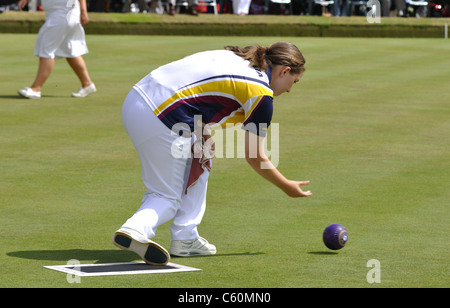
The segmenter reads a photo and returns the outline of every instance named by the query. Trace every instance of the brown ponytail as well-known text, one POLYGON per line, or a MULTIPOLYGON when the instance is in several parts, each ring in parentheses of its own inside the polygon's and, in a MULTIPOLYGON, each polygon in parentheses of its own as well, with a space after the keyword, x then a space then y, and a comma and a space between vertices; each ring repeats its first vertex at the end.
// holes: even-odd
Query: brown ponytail
POLYGON ((265 71, 268 69, 268 65, 282 65, 290 67, 292 74, 302 74, 305 70, 305 60, 301 52, 294 44, 287 42, 278 42, 267 47, 263 47, 258 45, 241 48, 237 46, 226 46, 225 49, 232 51, 237 55, 250 62, 251 66, 257 67, 261 70, 265 71))

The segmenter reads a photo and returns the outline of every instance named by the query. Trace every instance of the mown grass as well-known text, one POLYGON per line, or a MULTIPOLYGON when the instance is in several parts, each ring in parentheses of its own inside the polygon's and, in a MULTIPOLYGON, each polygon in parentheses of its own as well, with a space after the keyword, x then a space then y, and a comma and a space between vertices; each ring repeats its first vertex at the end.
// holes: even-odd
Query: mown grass
MULTIPOLYGON (((256 175, 243 159, 215 159, 209 186, 207 211, 198 231, 218 248, 217 256, 185 259, 173 258, 173 262, 203 269, 199 272, 171 274, 96 277, 83 277, 80 284, 68 284, 65 274, 42 268, 46 265, 61 265, 74 258, 84 263, 133 261, 134 254, 116 249, 111 242, 111 235, 139 206, 143 190, 137 156, 121 124, 120 113, 123 100, 133 85, 154 68, 194 52, 234 44, 242 46, 255 43, 266 45, 281 38, 228 37, 120 36, 87 36, 90 53, 84 57, 99 92, 85 99, 77 100, 69 95, 80 86, 64 59, 57 61, 54 72, 44 87, 42 100, 27 100, 17 97, 16 90, 31 83, 37 68, 37 59, 32 56, 35 35, 1 34, 0 80, 0 231, 2 235, 0 261, 1 287, 251 287, 448 287, 449 205, 450 197, 447 187, 450 172, 448 71, 450 45, 442 39, 352 39, 286 38, 299 46, 307 60, 307 71, 302 80, 291 92, 275 100, 274 123, 279 123, 279 168, 288 178, 311 181, 312 196, 305 199, 291 199, 256 175), (330 223, 342 223, 349 230, 349 242, 345 248, 335 253, 324 247, 321 238, 323 229, 330 223), (369 284, 366 279, 369 259, 378 259, 381 265, 381 284, 369 284)), ((156 240, 167 248, 170 244, 169 224, 159 228, 156 240)))

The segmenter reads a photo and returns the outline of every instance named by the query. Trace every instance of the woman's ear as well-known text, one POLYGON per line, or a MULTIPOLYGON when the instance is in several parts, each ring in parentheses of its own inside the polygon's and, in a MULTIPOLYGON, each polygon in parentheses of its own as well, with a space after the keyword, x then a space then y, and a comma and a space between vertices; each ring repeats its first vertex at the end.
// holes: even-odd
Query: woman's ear
POLYGON ((283 66, 283 67, 280 72, 280 77, 284 76, 288 73, 290 73, 291 69, 291 67, 287 66, 283 66))

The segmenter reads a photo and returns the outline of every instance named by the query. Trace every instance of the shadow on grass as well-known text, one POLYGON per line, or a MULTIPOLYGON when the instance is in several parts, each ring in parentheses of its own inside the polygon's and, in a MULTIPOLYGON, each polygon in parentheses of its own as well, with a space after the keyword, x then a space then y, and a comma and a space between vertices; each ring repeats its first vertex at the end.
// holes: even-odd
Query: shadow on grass
POLYGON ((8 252, 7 255, 11 257, 15 257, 19 258, 37 260, 62 261, 66 262, 72 259, 76 259, 80 261, 88 261, 97 260, 97 263, 124 262, 130 262, 139 258, 133 252, 121 250, 96 250, 74 249, 70 249, 66 250, 45 250, 23 251, 8 252))
MULTIPOLYGON (((192 255, 188 257, 190 258, 194 258, 201 257, 203 258, 208 257, 220 257, 239 256, 246 256, 261 255, 265 253, 259 252, 252 253, 250 252, 245 252, 243 253, 233 253, 223 254, 205 255, 192 255)), ((181 259, 186 257, 171 256, 171 260, 172 259, 176 258, 181 259)))
MULTIPOLYGON (((66 250, 46 250, 18 251, 5 253, 11 257, 15 257, 25 259, 37 260, 60 261, 68 262, 68 260, 75 259, 81 261, 91 261, 96 260, 96 263, 106 263, 125 262, 129 262, 140 259, 135 253, 123 250, 96 250, 74 249, 70 249, 66 250)), ((246 252, 244 253, 219 254, 208 256, 201 256, 204 257, 209 257, 238 256, 255 255, 264 254, 259 252, 255 253, 246 252)))
MULTIPOLYGON (((14 94, 16 95, 0 95, 0 100, 5 99, 14 99, 26 101, 39 101, 39 99, 30 99, 23 97, 18 94, 14 94)), ((45 94, 47 95, 42 95, 41 99, 50 98, 63 98, 76 99, 74 98, 69 96, 51 95, 45 94)))
POLYGON ((319 255, 335 255, 339 254, 337 252, 329 251, 311 251, 313 252, 308 252, 308 254, 319 255))
POLYGON ((21 95, 15 94, 17 95, 0 95, 0 99, 15 99, 26 100, 26 98, 19 96, 21 95))

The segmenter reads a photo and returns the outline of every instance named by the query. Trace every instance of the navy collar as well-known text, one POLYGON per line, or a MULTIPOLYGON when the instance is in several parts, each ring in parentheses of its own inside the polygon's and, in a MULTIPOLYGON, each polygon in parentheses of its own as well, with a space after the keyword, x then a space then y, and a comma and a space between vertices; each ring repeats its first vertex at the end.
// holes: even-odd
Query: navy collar
POLYGON ((266 72, 266 75, 268 76, 269 82, 269 86, 271 82, 272 72, 271 67, 267 60, 266 61, 268 68, 266 72))

